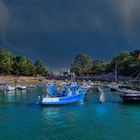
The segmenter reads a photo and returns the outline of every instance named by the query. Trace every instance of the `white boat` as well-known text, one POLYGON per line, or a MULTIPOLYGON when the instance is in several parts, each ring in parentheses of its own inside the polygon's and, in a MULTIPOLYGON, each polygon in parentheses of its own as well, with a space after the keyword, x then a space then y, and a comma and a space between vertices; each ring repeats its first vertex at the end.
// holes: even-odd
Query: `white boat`
POLYGON ((117 91, 129 94, 140 94, 140 91, 130 89, 124 88, 118 88, 117 91))
POLYGON ((36 89, 38 87, 35 85, 31 85, 33 84, 29 85, 28 84, 27 89, 36 89))
POLYGON ((130 89, 124 88, 120 89, 117 89, 117 90, 119 93, 118 92, 119 96, 124 100, 122 101, 129 102, 133 102, 140 101, 140 91, 130 89))
POLYGON ((15 87, 10 85, 5 85, 3 89, 3 91, 14 91, 15 89, 15 87))
POLYGON ((3 91, 5 86, 5 84, 0 84, 0 91, 3 91))
POLYGON ((111 91, 116 91, 122 84, 117 83, 118 79, 118 62, 116 62, 115 65, 115 76, 114 74, 115 78, 114 80, 116 81, 110 84, 106 86, 109 87, 111 91))
POLYGON ((14 88, 17 90, 27 90, 27 86, 24 86, 18 85, 14 88))
POLYGON ((84 82, 80 84, 81 89, 89 90, 93 88, 93 86, 85 82, 84 82))
POLYGON ((115 91, 123 84, 114 83, 110 83, 112 84, 108 84, 107 87, 110 88, 111 91, 115 91))

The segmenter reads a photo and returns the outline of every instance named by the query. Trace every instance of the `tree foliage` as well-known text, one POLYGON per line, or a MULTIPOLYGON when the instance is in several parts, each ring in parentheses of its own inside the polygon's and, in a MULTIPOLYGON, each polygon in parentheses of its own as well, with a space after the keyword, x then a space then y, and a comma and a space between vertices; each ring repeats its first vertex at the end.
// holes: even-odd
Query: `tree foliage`
POLYGON ((11 74, 12 70, 13 60, 13 56, 11 55, 12 54, 4 50, 0 49, 0 73, 7 74, 11 74))
POLYGON ((77 75, 81 75, 86 72, 91 72, 95 74, 99 74, 104 72, 105 73, 114 72, 115 70, 115 66, 117 65, 118 74, 120 75, 129 76, 138 70, 140 70, 140 58, 137 57, 140 55, 140 50, 136 50, 134 51, 128 52, 128 51, 120 53, 119 55, 115 57, 108 63, 104 63, 103 61, 97 60, 92 60, 91 57, 85 54, 80 54, 76 56, 71 66, 71 71, 75 73, 77 75))
POLYGON ((118 73, 121 75, 129 76, 139 69, 140 69, 140 59, 138 59, 138 56, 140 52, 139 50, 135 50, 137 51, 128 52, 124 52, 117 56, 113 58, 111 62, 106 67, 106 71, 108 72, 112 72, 114 71, 115 65, 116 63, 118 66, 118 73))
POLYGON ((13 61, 14 62, 13 67, 13 73, 16 75, 20 75, 31 76, 35 75, 36 71, 35 72, 35 68, 32 62, 26 58, 24 57, 18 56, 14 58, 13 61))
POLYGON ((104 72, 105 71, 105 67, 106 65, 103 61, 99 60, 95 60, 94 62, 93 60, 92 71, 92 72, 97 74, 100 73, 104 72))
POLYGON ((19 75, 24 76, 33 76, 37 74, 44 75, 47 73, 47 70, 44 64, 39 60, 36 61, 35 64, 30 60, 24 57, 18 56, 14 56, 10 53, 9 52, 2 49, 0 49, 0 74, 11 74, 19 76, 19 75))
POLYGON ((80 54, 76 56, 73 63, 72 63, 71 67, 71 71, 75 73, 77 75, 82 75, 86 72, 90 72, 92 67, 92 61, 91 57, 86 54, 80 54))
POLYGON ((47 70, 43 62, 39 60, 36 60, 34 64, 36 71, 36 75, 39 75, 46 76, 47 72, 47 70))

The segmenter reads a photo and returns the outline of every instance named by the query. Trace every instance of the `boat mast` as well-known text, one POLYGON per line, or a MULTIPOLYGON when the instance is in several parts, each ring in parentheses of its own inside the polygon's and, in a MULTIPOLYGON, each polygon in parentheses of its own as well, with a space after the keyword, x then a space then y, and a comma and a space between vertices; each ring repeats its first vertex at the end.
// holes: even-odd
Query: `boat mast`
POLYGON ((118 74, 117 76, 118 72, 118 65, 116 61, 115 66, 115 80, 116 84, 118 80, 118 74))
POLYGON ((71 83, 74 83, 75 81, 75 74, 73 73, 71 73, 71 83))

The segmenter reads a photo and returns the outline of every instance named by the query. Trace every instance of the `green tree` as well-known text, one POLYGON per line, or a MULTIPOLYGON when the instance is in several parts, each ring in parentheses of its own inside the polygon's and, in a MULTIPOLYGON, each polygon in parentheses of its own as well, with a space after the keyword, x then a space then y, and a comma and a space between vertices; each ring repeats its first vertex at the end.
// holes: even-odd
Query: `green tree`
POLYGON ((106 67, 106 69, 109 73, 109 71, 112 72, 114 71, 116 63, 119 67, 118 66, 119 70, 122 69, 123 64, 128 61, 131 57, 130 52, 124 52, 115 57, 111 60, 110 65, 109 63, 106 67))
POLYGON ((35 75, 36 71, 35 72, 35 68, 32 62, 26 58, 25 57, 17 56, 12 60, 14 61, 13 68, 13 74, 18 75, 28 76, 32 76, 35 75))
POLYGON ((106 66, 104 62, 100 60, 95 60, 94 62, 93 60, 92 72, 97 73, 101 73, 105 71, 105 66, 106 66))
POLYGON ((29 76, 34 76, 36 74, 36 70, 34 65, 33 65, 32 61, 31 61, 27 59, 26 62, 24 73, 24 75, 29 76))
POLYGON ((12 54, 2 49, 0 49, 0 73, 3 74, 11 74, 13 62, 13 58, 12 54))
POLYGON ((46 76, 47 74, 47 69, 44 64, 41 60, 36 60, 34 64, 36 71, 36 75, 46 76))
POLYGON ((44 64, 39 60, 38 59, 35 63, 35 65, 28 59, 24 57, 19 56, 15 56, 15 57, 9 52, 2 49, 0 49, 0 74, 10 74, 26 76, 33 76, 37 74, 44 75, 45 75, 47 74, 47 70, 44 64))
POLYGON ((17 56, 12 60, 14 61, 13 68, 13 74, 20 75, 24 75, 25 74, 24 70, 25 71, 26 62, 26 58, 25 57, 17 56))
POLYGON ((82 75, 86 72, 90 72, 92 67, 92 58, 86 54, 80 53, 82 54, 77 55, 74 60, 74 61, 71 65, 71 71, 75 73, 77 75, 82 75))
POLYGON ((119 65, 118 66, 118 73, 121 75, 129 76, 137 70, 140 69, 140 60, 138 59, 138 55, 140 51, 136 50, 137 51, 128 52, 124 52, 117 56, 113 58, 111 62, 106 67, 106 71, 109 72, 113 72, 115 67, 115 64, 119 65))

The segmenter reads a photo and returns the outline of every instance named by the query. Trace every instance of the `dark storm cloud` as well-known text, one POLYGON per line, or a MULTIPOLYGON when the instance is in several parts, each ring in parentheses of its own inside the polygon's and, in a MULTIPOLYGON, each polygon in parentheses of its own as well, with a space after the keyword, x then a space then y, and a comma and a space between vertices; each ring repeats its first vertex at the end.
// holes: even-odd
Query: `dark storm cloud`
POLYGON ((129 44, 129 47, 132 49, 139 49, 140 41, 139 42, 140 38, 140 8, 139 10, 140 5, 140 1, 138 0, 117 0, 119 1, 115 2, 118 10, 118 13, 120 13, 120 19, 122 20, 124 36, 127 40, 129 44))
POLYGON ((0 32, 2 33, 6 27, 9 17, 9 10, 5 4, 4 4, 2 0, 0 0, 0 32))
POLYGON ((114 15, 110 14, 110 13, 114 12, 114 6, 108 1, 110 0, 102 0, 102 2, 99 1, 99 2, 91 0, 86 1, 82 0, 73 0, 69 1, 61 0, 60 1, 54 0, 34 0, 26 1, 28 0, 20 1, 15 0, 14 2, 9 1, 10 5, 11 13, 11 18, 9 26, 10 29, 18 30, 31 31, 51 31, 49 32, 56 31, 72 30, 83 31, 104 31, 108 25, 109 21, 110 23, 111 27, 114 21, 110 22, 110 18, 113 18, 114 15))
POLYGON ((47 64, 48 62, 50 66, 55 65, 57 68, 59 63, 62 66, 68 64, 75 55, 80 52, 86 52, 96 58, 109 59, 118 53, 123 50, 138 49, 140 44, 139 40, 140 38, 140 32, 139 28, 140 18, 140 12, 139 8, 140 4, 139 0, 119 0, 115 1, 111 0, 98 0, 100 1, 92 0, 70 0, 72 1, 63 0, 9 0, 1 1, 0 2, 0 29, 4 29, 4 31, 1 31, 1 41, 4 45, 4 47, 18 54, 22 54, 30 57, 33 59, 38 58, 42 58, 47 64))
MULTIPOLYGON (((10 12, 10 18, 8 28, 8 30, 16 31, 21 32, 19 31, 30 32, 46 32, 71 30, 82 31, 95 31, 102 32, 112 30, 111 26, 112 27, 118 27, 123 26, 124 29, 129 30, 137 29, 138 23, 139 25, 140 12, 139 8, 140 4, 140 0, 119 0, 115 1, 109 0, 104 0, 100 1, 90 0, 84 1, 86 0, 73 0, 69 1, 63 0, 56 1, 58 0, 41 0, 43 1, 37 0, 6 0, 7 2, 7 9, 5 5, 4 4, 0 4, 1 6, 5 8, 0 8, 5 12, 3 13, 7 13, 5 11, 9 8, 10 12)), ((3 17, 7 17, 7 15, 3 15, 3 17)))

